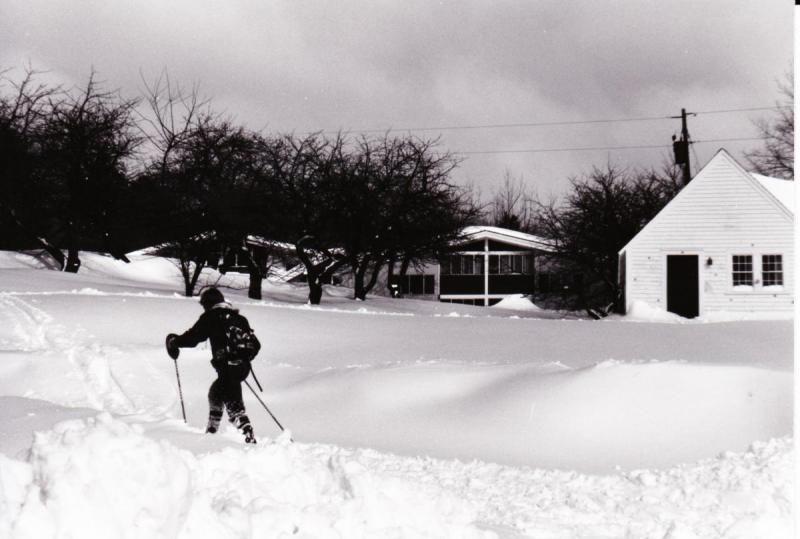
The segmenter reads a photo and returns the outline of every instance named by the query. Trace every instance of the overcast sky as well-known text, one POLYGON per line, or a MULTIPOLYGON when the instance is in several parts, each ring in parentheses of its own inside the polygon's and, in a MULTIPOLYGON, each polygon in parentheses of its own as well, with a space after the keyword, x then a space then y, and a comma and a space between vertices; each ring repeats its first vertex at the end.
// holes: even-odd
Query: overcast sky
MULTIPOLYGON (((29 63, 67 85, 84 82, 92 66, 109 85, 133 96, 141 91, 140 71, 150 80, 166 67, 175 81, 197 82, 214 103, 250 127, 276 131, 397 129, 660 117, 679 114, 682 106, 691 111, 711 111, 772 106, 780 97, 776 83, 791 66, 793 43, 793 5, 787 0, 455 1, 398 1, 20 0, 0 0, 0 66, 19 68, 29 63)), ((443 150, 464 152, 630 146, 667 144, 680 127, 679 119, 555 126, 414 131, 422 137, 441 137, 443 150)), ((670 152, 666 149, 640 149, 525 153, 467 154, 455 177, 490 194, 507 170, 544 195, 563 191, 569 177, 587 172, 592 165, 657 166, 670 152)), ((770 112, 700 114, 689 121, 690 134, 697 141, 757 136, 751 121, 770 112)), ((721 145, 738 157, 758 142, 695 143, 697 161, 703 165, 721 145)))

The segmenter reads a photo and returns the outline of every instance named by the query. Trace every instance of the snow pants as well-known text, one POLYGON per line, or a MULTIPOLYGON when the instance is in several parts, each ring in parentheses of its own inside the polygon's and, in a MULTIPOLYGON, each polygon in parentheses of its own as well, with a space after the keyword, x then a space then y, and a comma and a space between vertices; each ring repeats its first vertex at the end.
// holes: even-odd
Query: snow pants
POLYGON ((242 430, 251 424, 246 414, 242 394, 241 383, 246 379, 250 371, 249 361, 244 360, 239 362, 212 362, 217 372, 217 379, 211 384, 208 395, 209 405, 209 417, 207 431, 214 432, 218 430, 224 409, 227 413, 230 422, 242 430))

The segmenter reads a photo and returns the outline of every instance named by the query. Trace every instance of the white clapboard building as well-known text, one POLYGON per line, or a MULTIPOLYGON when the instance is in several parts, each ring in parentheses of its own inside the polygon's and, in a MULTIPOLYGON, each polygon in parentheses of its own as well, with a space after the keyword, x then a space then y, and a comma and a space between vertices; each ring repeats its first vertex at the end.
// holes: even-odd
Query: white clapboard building
POLYGON ((716 312, 789 314, 793 309, 793 277, 794 257, 793 244, 794 182, 749 173, 722 148, 678 195, 667 205, 619 252, 619 277, 624 293, 623 304, 628 312, 638 301, 689 318, 716 312))

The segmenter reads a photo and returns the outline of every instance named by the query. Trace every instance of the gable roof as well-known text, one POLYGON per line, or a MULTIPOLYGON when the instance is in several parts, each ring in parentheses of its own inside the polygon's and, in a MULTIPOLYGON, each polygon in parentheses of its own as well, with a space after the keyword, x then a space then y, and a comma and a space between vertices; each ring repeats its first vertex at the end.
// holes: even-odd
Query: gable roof
POLYGON ((750 184, 768 200, 779 212, 790 220, 793 219, 794 182, 763 176, 746 171, 724 148, 720 148, 717 152, 694 177, 692 181, 686 186, 649 221, 617 254, 624 252, 656 221, 661 219, 668 207, 687 196, 691 196, 693 182, 721 160, 732 166, 742 179, 750 184))
POLYGON ((462 238, 456 243, 461 243, 471 241, 477 241, 487 239, 510 244, 523 248, 536 249, 546 251, 552 251, 553 247, 544 239, 538 236, 508 229, 489 226, 467 226, 462 231, 462 238))

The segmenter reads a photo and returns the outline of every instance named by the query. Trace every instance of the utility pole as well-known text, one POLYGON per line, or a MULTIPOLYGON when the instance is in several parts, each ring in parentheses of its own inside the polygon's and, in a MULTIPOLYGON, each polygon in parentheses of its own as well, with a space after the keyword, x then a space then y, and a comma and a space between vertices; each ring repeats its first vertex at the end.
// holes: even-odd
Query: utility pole
POLYGON ((690 141, 687 123, 687 116, 690 115, 696 116, 696 113, 687 113, 685 108, 681 108, 681 116, 673 116, 670 118, 680 118, 682 122, 681 138, 678 141, 673 134, 673 146, 675 165, 683 165, 683 177, 684 185, 687 185, 691 179, 689 148, 690 141))

